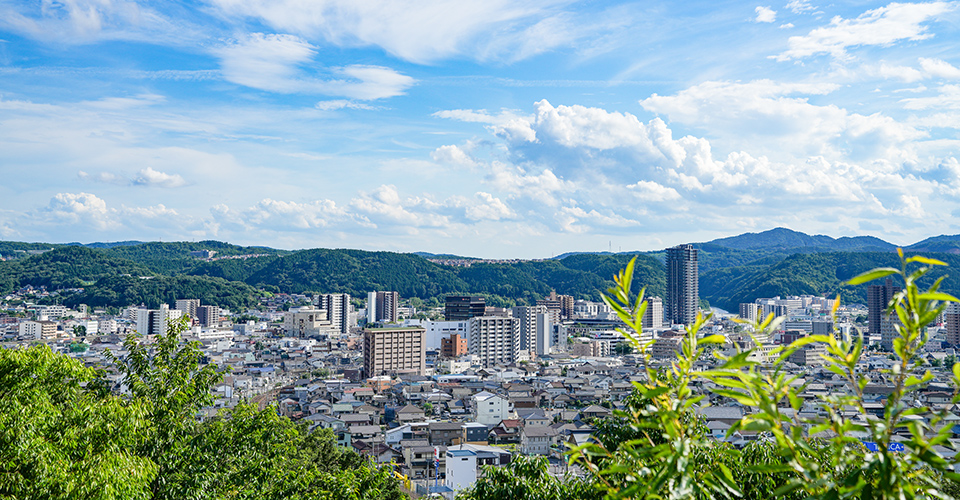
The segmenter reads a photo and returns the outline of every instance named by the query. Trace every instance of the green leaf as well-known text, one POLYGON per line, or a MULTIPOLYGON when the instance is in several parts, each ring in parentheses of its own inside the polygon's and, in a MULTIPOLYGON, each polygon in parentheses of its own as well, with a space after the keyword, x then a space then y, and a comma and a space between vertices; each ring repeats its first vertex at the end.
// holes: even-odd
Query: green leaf
POLYGON ((880 279, 894 274, 898 274, 900 271, 896 269, 887 267, 889 268, 877 268, 859 275, 851 279, 844 283, 846 285, 857 285, 878 279, 880 279))
POLYGON ((941 292, 928 292, 917 295, 918 300, 934 300, 948 302, 960 302, 960 299, 957 298, 950 294, 945 293, 941 292))
POLYGON ((917 262, 930 265, 947 266, 948 264, 942 261, 935 259, 925 257, 921 256, 913 256, 906 259, 906 263, 910 263, 917 262))
POLYGON ((722 335, 715 334, 708 336, 698 340, 697 344, 724 344, 726 341, 726 337, 722 335))

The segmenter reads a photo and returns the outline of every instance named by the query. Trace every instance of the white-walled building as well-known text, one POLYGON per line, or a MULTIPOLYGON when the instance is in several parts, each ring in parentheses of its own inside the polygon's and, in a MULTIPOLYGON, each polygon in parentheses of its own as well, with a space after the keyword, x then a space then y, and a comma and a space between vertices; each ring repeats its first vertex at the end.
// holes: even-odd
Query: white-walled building
POLYGON ((419 326, 425 330, 425 342, 426 350, 440 351, 441 347, 441 343, 442 339, 447 338, 454 334, 458 334, 469 340, 469 325, 467 321, 436 321, 413 319, 408 319, 403 322, 403 326, 419 326))
POLYGON ((483 316, 470 318, 468 339, 470 353, 479 356, 484 367, 491 367, 499 364, 506 365, 514 363, 519 358, 520 346, 519 323, 515 318, 494 316, 483 316))
POLYGON ((101 319, 97 321, 97 333, 104 335, 116 333, 118 329, 118 325, 116 320, 112 319, 101 319))
POLYGON ((534 335, 534 344, 530 351, 535 353, 539 356, 551 354, 551 349, 553 345, 553 323, 552 325, 550 314, 545 311, 536 315, 536 323, 534 335))
POLYGON ((498 395, 485 391, 473 395, 475 413, 476 411, 476 422, 490 426, 499 424, 503 420, 509 417, 511 410, 509 400, 498 395))
POLYGON ((356 325, 356 317, 352 307, 350 294, 341 293, 339 294, 323 294, 318 297, 317 302, 318 308, 327 311, 327 319, 331 321, 332 325, 342 334, 349 334, 350 328, 356 325))
POLYGON ((327 317, 327 311, 310 307, 301 307, 299 308, 293 308, 283 314, 283 322, 285 335, 301 338, 317 335, 332 335, 339 336, 340 331, 327 317))
POLYGON ((138 333, 145 336, 149 335, 166 334, 169 323, 180 318, 183 313, 179 310, 171 310, 167 304, 161 304, 160 308, 156 310, 148 309, 140 309, 136 310, 136 328, 138 333))
POLYGON ((472 487, 477 478, 477 457, 476 453, 470 450, 462 449, 452 449, 448 448, 446 453, 445 472, 445 485, 454 491, 454 495, 460 491, 472 487))
POLYGON ((57 336, 57 326, 55 322, 45 321, 24 321, 19 324, 19 336, 26 339, 40 340, 47 339, 55 339, 57 336))
POLYGON ((521 306, 513 307, 511 311, 513 317, 517 323, 518 327, 519 341, 519 347, 521 351, 535 351, 536 347, 536 337, 538 329, 538 319, 539 315, 548 313, 548 309, 546 305, 538 305, 536 306, 521 306))

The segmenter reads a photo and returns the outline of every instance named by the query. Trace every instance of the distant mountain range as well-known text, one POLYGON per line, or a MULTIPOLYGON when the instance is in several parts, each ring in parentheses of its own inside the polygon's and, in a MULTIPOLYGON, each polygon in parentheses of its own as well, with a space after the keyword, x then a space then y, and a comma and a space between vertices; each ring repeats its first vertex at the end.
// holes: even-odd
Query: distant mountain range
MULTIPOLYGON (((0 241, 0 255, 17 258, 0 264, 0 294, 29 285, 55 289, 84 287, 84 293, 72 295, 63 302, 116 307, 137 303, 155 305, 191 294, 208 303, 239 309, 256 303, 257 288, 273 293, 346 292, 359 297, 372 290, 397 290, 403 298, 438 299, 453 292, 485 295, 491 305, 506 306, 531 303, 553 291, 595 301, 613 284, 612 276, 637 254, 636 286, 647 288, 647 294, 663 296, 665 288, 664 252, 568 253, 552 259, 511 263, 476 263, 469 267, 454 267, 431 263, 428 258, 461 259, 449 254, 377 252, 331 249, 289 251, 260 247, 244 247, 216 241, 186 242, 126 242, 79 244, 55 244, 0 241), (191 251, 214 250, 227 259, 206 261, 189 256, 191 251)), ((866 286, 844 287, 840 283, 870 268, 896 264, 895 245, 875 237, 828 237, 778 228, 698 243, 701 297, 711 304, 734 312, 740 303, 762 297, 807 294, 832 296, 839 292, 845 302, 866 302, 866 286)), ((960 268, 960 235, 943 235, 903 247, 908 252, 923 252, 960 268)), ((949 276, 949 267, 942 288, 949 293, 960 293, 960 277, 949 276)))
MULTIPOLYGON (((712 240, 702 245, 714 245, 736 249, 788 249, 813 248, 831 251, 892 251, 896 249, 896 245, 875 237, 867 236, 833 238, 825 235, 810 235, 781 227, 757 233, 746 233, 736 236, 712 240)), ((956 240, 960 241, 960 236, 955 236, 956 240)))

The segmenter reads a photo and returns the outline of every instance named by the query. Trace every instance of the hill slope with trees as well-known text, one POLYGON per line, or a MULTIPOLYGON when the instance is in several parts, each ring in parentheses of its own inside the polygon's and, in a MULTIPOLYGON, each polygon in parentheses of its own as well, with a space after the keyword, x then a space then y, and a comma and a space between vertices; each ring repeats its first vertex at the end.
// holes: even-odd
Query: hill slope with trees
MULTIPOLYGON (((276 293, 341 292, 360 297, 373 290, 397 290, 403 298, 432 299, 455 293, 483 294, 499 305, 529 304, 553 291, 580 299, 599 300, 601 293, 613 285, 612 276, 637 254, 579 253, 556 259, 510 263, 475 263, 467 268, 436 264, 417 254, 334 249, 284 251, 261 247, 244 247, 216 241, 195 242, 156 242, 117 245, 99 244, 100 248, 0 241, 0 248, 9 250, 55 250, 0 263, 0 292, 7 292, 26 285, 45 286, 49 289, 84 287, 84 293, 70 297, 67 301, 99 306, 120 306, 143 303, 151 306, 187 296, 232 309, 240 309, 256 304, 257 288, 276 293), (189 251, 214 250, 221 256, 265 254, 259 257, 208 261, 190 257, 189 251)), ((866 302, 865 287, 844 289, 838 283, 869 268, 892 264, 896 259, 893 245, 871 237, 839 238, 812 236, 781 228, 694 244, 699 251, 700 297, 721 308, 736 312, 739 303, 762 297, 808 294, 833 296, 840 291, 844 302, 866 302)), ((636 267, 634 292, 645 286, 649 295, 664 296, 666 279, 662 252, 639 253, 636 267)), ((907 247, 907 251, 922 250, 955 266, 960 264, 960 236, 937 236, 907 247), (941 249, 949 253, 929 253, 928 249, 941 249)), ((943 284, 946 291, 960 292, 960 282, 949 276, 943 284)))

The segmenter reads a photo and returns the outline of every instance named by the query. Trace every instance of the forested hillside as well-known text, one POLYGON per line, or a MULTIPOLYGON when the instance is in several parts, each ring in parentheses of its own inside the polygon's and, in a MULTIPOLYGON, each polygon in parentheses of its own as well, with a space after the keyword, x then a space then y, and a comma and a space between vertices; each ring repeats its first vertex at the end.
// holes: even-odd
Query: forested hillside
POLYGON ((36 287, 44 286, 51 291, 67 288, 84 288, 84 293, 66 295, 63 301, 66 305, 73 306, 82 303, 92 306, 120 307, 133 304, 144 304, 155 308, 161 303, 172 304, 176 299, 188 296, 201 299, 204 303, 237 309, 256 305, 259 292, 245 283, 204 276, 168 275, 155 273, 147 267, 131 260, 116 256, 114 251, 74 246, 62 246, 43 254, 0 263, 0 293, 7 293, 28 285, 36 287))
POLYGON ((65 246, 39 255, 0 263, 0 292, 5 293, 27 285, 36 286, 45 286, 49 289, 82 287, 91 284, 100 278, 125 274, 136 276, 153 276, 152 272, 145 267, 129 260, 113 256, 102 250, 65 246))
MULTIPOLYGON (((841 287, 840 283, 875 267, 897 266, 898 260, 896 253, 884 252, 831 252, 833 253, 794 254, 773 265, 732 267, 701 272, 700 293, 714 305, 730 311, 736 311, 739 303, 752 302, 755 298, 806 294, 835 296, 839 292, 844 303, 866 303, 866 285, 854 287, 841 287)), ((942 260, 950 264, 947 269, 936 268, 926 279, 930 281, 944 275, 943 290, 952 293, 960 293, 960 255, 927 253, 926 256, 942 260)))
POLYGON ((99 279, 94 285, 86 287, 83 293, 65 296, 63 303, 71 308, 82 303, 94 307, 123 307, 129 305, 143 304, 150 308, 157 308, 161 304, 173 305, 177 299, 188 298, 200 299, 202 304, 229 308, 235 312, 240 312, 247 308, 256 306, 261 292, 245 283, 204 276, 178 276, 157 276, 146 279, 134 276, 112 276, 99 279))
MULTIPOLYGON (((316 249, 289 252, 260 247, 243 247, 211 240, 197 243, 177 242, 118 245, 99 248, 0 241, 0 249, 55 249, 42 254, 0 263, 0 293, 28 285, 45 286, 49 289, 84 287, 85 293, 71 296, 65 302, 114 307, 143 303, 151 307, 189 296, 213 304, 237 310, 256 304, 257 288, 276 293, 342 292, 361 297, 371 290, 397 290, 403 298, 438 298, 451 293, 485 294, 493 304, 529 304, 553 291, 580 299, 599 300, 600 294, 613 285, 612 278, 635 254, 572 254, 560 259, 506 263, 476 263, 467 268, 435 264, 420 255, 356 250, 316 249), (261 257, 207 261, 188 256, 190 250, 216 250, 220 256, 266 254, 261 257)), ((700 297, 725 310, 736 311, 739 303, 765 297, 806 294, 833 295, 840 292, 844 302, 866 302, 866 287, 842 288, 839 283, 872 267, 892 265, 896 260, 895 251, 862 251, 868 248, 888 248, 886 243, 875 238, 844 238, 814 237, 786 230, 775 230, 694 244, 699 249, 700 297), (828 248, 855 249, 839 251, 828 248)), ((662 251, 637 254, 634 292, 645 286, 649 295, 664 296, 666 283, 662 251)), ((942 235, 910 246, 907 250, 922 249, 958 268, 960 256, 950 253, 932 253, 932 249, 960 249, 960 237, 942 235)), ((950 276, 943 282, 946 291, 960 293, 960 280, 950 276)))

